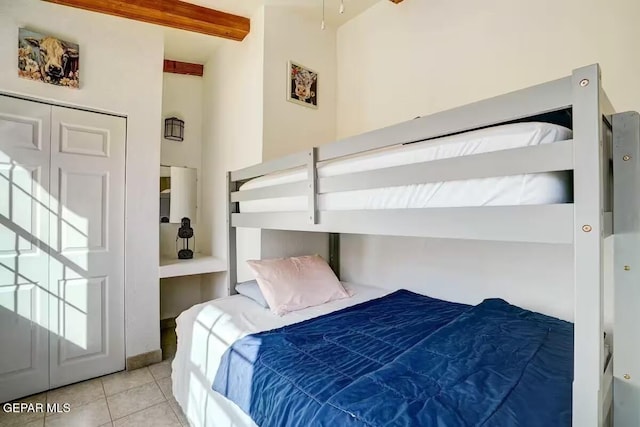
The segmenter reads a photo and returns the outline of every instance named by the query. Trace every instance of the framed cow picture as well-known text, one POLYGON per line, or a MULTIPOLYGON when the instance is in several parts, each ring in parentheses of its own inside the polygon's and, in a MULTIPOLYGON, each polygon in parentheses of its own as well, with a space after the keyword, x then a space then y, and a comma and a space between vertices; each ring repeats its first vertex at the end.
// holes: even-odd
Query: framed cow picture
POLYGON ((18 72, 19 76, 27 79, 36 80, 51 84, 73 88, 79 88, 79 48, 77 44, 61 40, 55 37, 42 34, 22 28, 20 28, 18 42, 18 72))
POLYGON ((292 102, 312 108, 318 108, 318 73, 306 67, 289 60, 288 65, 288 71, 287 100, 292 102))

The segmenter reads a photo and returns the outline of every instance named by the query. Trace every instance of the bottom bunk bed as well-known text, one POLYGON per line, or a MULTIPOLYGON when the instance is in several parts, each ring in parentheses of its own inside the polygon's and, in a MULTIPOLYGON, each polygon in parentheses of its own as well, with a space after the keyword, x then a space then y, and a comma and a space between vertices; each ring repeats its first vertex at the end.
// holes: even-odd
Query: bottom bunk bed
POLYGON ((279 316, 242 295, 236 295, 196 306, 182 314, 177 320, 178 350, 173 365, 173 391, 191 424, 197 426, 374 426, 378 425, 463 426, 475 425, 492 426, 570 426, 573 367, 573 327, 570 323, 518 308, 498 299, 489 299, 475 306, 443 301, 403 290, 393 292, 368 286, 344 284, 351 297, 279 316))
MULTIPOLYGON (((233 295, 237 277, 236 228, 252 228, 338 234, 382 235, 571 245, 573 250, 573 325, 491 299, 476 306, 446 303, 402 291, 389 295, 356 289, 353 297, 278 317, 243 296, 234 296, 189 309, 178 319, 178 348, 172 376, 175 396, 194 426, 214 426, 293 425, 556 426, 591 427, 610 426, 614 417, 618 426, 638 425, 637 346, 634 339, 637 287, 640 211, 636 197, 640 183, 640 118, 637 113, 615 114, 601 86, 600 67, 593 65, 574 70, 571 76, 353 137, 227 173, 229 293, 233 295), (615 316, 615 373, 603 343, 605 258, 604 239, 614 234, 615 316), (388 308, 388 300, 404 298, 425 302, 408 326, 404 309, 388 308), (434 315, 433 305, 444 305, 449 317, 434 315), (551 138, 541 138, 537 129, 552 129, 551 138), (375 316, 367 316, 368 307, 374 307, 375 316), (613 418, 612 397, 615 389, 615 413, 613 418)), ((339 244, 329 255, 339 277, 339 244)))
POLYGON ((185 311, 176 319, 177 350, 172 365, 172 392, 192 426, 197 427, 213 426, 238 427, 255 427, 253 420, 236 405, 211 388, 224 354, 235 341, 248 335, 278 328, 314 318, 386 295, 390 291, 374 287, 344 283, 345 288, 352 293, 352 297, 292 312, 282 317, 275 315, 252 300, 242 295, 232 295, 196 305, 185 311))

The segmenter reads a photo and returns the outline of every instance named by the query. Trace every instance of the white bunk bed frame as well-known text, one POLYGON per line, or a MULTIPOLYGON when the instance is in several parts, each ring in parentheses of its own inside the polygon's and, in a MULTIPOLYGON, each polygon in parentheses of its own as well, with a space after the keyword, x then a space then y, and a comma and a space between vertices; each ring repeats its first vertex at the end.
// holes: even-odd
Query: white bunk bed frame
MULTIPOLYGON (((639 279, 635 266, 640 258, 640 129, 638 113, 615 114, 601 86, 600 67, 596 64, 574 70, 570 76, 457 108, 348 138, 284 157, 228 173, 228 227, 229 293, 233 293, 236 280, 236 227, 299 231, 570 244, 574 246, 575 315, 574 344, 573 427, 593 427, 612 424, 613 364, 606 359, 603 340, 603 239, 615 232, 615 349, 616 425, 635 425, 638 397, 633 382, 640 366, 634 347, 636 306, 640 300, 639 279), (573 170, 574 203, 542 205, 339 211, 317 211, 317 196, 324 193, 434 182, 573 170), (573 140, 439 160, 317 179, 316 163, 384 147, 419 141, 525 119, 563 110, 572 113, 573 140), (239 201, 302 195, 308 196, 308 212, 239 213, 239 201), (301 166, 309 168, 307 181, 242 191, 237 190, 241 184, 256 177, 301 166)), ((330 257, 337 274, 338 239, 332 233, 330 257)))

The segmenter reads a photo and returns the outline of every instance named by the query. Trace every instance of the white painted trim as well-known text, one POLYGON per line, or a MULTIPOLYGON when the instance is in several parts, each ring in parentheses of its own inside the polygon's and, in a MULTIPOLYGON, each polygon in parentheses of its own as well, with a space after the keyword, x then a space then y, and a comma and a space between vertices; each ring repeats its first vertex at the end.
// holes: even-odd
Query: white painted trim
POLYGON ((226 271, 227 269, 227 264, 226 260, 202 254, 196 253, 193 259, 160 258, 159 275, 160 278, 165 278, 192 275, 226 271))

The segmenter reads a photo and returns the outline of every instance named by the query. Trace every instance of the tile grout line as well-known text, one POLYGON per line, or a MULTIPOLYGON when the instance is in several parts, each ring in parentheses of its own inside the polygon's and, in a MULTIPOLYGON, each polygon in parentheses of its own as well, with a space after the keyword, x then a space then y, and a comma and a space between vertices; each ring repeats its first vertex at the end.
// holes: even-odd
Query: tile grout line
MULTIPOLYGON (((147 369, 152 379, 151 381, 147 381, 138 385, 125 389, 119 391, 115 393, 109 394, 111 395, 106 395, 106 390, 104 387, 104 382, 102 382, 104 393, 105 391, 105 398, 108 397, 114 396, 119 394, 130 390, 136 388, 149 384, 155 381, 155 379, 148 367, 145 367, 134 370, 135 371, 145 369, 147 369)), ((112 375, 114 375, 126 372, 134 372, 132 371, 122 371, 107 375, 100 377, 101 380, 112 375)))
MULTIPOLYGON (((181 420, 180 414, 178 414, 169 400, 164 394, 164 392, 160 386, 157 379, 154 377, 156 384, 165 398, 166 403, 170 406, 169 407, 176 417, 177 421, 180 426, 184 426, 181 420)), ((179 403, 177 401, 173 395, 170 397, 174 400, 176 400, 176 404, 180 407, 179 403)), ((161 379, 170 378, 171 380, 171 373, 168 377, 161 378, 161 379)))
MULTIPOLYGON (((178 413, 171 403, 168 398, 166 400, 169 405, 170 408, 175 415, 180 425, 183 426, 183 424, 181 420, 181 414, 178 413)), ((176 402, 177 408, 179 410, 183 412, 180 405, 172 394, 171 398, 176 402)), ((184 414, 184 418, 186 419, 186 414, 184 414)))
MULTIPOLYGON (((42 421, 43 421, 42 425, 45 426, 46 422, 46 418, 48 413, 47 410, 47 406, 49 397, 48 397, 50 390, 51 389, 48 389, 43 392, 44 394, 44 401, 45 411, 43 411, 42 415, 42 421)), ((29 397, 31 396, 26 396, 29 397)))
POLYGON ((165 396, 164 392, 157 379, 156 380, 154 376, 154 380, 156 384, 156 385, 160 390, 161 393, 167 403, 169 402, 169 399, 165 396))
POLYGON ((102 378, 100 378, 100 382, 103 390, 105 402, 108 410, 109 416, 112 425, 113 427, 113 417, 112 417, 110 408, 106 393, 106 392, 102 378))
MULTIPOLYGON (((138 410, 131 413, 118 418, 114 420, 109 409, 109 411, 112 424, 117 420, 120 420, 129 416, 143 411, 159 405, 163 403, 169 403, 165 396, 155 378, 149 369, 145 367, 149 372, 150 376, 152 377, 152 381, 147 382, 138 386, 116 393, 110 396, 114 396, 118 394, 123 393, 134 388, 140 387, 152 383, 154 383, 159 390, 162 397, 163 397, 163 401, 138 410)), ((109 408, 108 401, 107 399, 107 407, 109 408)), ((106 398, 106 389, 105 391, 105 400, 106 398)), ((181 424, 179 420, 178 418, 178 423, 181 424)), ((103 391, 104 389, 104 383, 103 385, 103 391)), ((174 410, 170 407, 172 411, 174 410)))
MULTIPOLYGON (((43 426, 44 426, 46 414, 47 414, 46 410, 44 411, 38 414, 43 416, 36 418, 30 421, 17 424, 13 421, 9 421, 9 424, 5 424, 1 418, 0 420, 0 427, 9 426, 21 427, 24 425, 38 421, 42 419, 43 426)), ((6 404, 17 403, 24 401, 28 399, 35 398, 37 395, 44 394, 44 404, 46 409, 47 401, 47 394, 49 390, 45 390, 45 391, 38 393, 11 400, 4 402, 0 402, 1 406, 6 404)), ((9 419, 15 419, 16 416, 19 416, 23 413, 12 413, 3 411, 0 411, 0 415, 5 414, 2 418, 9 419)))
MULTIPOLYGON (((88 401, 80 405, 75 406, 71 407, 72 411, 74 410, 72 409, 82 408, 89 405, 99 401, 99 400, 104 399, 107 404, 107 408, 108 407, 108 403, 106 400, 106 396, 105 396, 91 400, 88 401)), ((66 414, 67 413, 51 413, 45 412, 46 418, 51 418, 60 417, 66 414)))
POLYGON ((43 427, 46 425, 46 419, 48 415, 48 411, 49 395, 50 389, 48 389, 44 392, 45 396, 45 410, 43 413, 43 419, 42 417, 43 423, 43 427))
MULTIPOLYGON (((130 416, 144 411, 160 405, 164 403, 168 403, 167 404, 169 403, 165 400, 166 401, 159 402, 147 407, 136 411, 116 419, 117 420, 112 420, 112 424, 116 422, 114 421, 121 420, 130 416)), ((180 424, 179 420, 178 421, 180 424)))
MULTIPOLYGON (((170 408, 175 415, 180 425, 183 426, 183 424, 181 420, 180 414, 178 414, 171 404, 167 400, 167 404, 168 403, 170 408)), ((181 410, 180 405, 176 399, 176 403, 179 409, 181 410)), ((184 417, 186 418, 186 414, 184 417)))
MULTIPOLYGON (((163 399, 162 401, 131 413, 116 419, 113 418, 106 393, 103 379, 113 374, 106 375, 94 379, 100 381, 100 384, 103 391, 103 396, 99 398, 84 403, 77 407, 82 407, 98 401, 104 399, 106 404, 109 416, 110 422, 112 425, 116 421, 162 404, 167 403, 174 414, 179 425, 182 425, 179 414, 175 411, 162 390, 158 381, 149 368, 150 367, 145 367, 151 376, 152 380, 131 388, 119 392, 111 395, 112 396, 125 392, 134 388, 143 386, 152 383, 154 383, 159 390, 163 399)), ((55 417, 63 414, 49 414, 45 412, 42 417, 43 425, 46 425, 46 419, 50 417, 55 417)), ((44 392, 45 408, 50 399, 48 394, 53 390, 46 390, 44 392)), ((91 379, 72 384, 73 385, 91 381, 91 379)), ((170 378, 170 375, 159 379, 162 380, 166 378, 170 378)))

